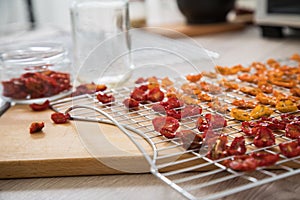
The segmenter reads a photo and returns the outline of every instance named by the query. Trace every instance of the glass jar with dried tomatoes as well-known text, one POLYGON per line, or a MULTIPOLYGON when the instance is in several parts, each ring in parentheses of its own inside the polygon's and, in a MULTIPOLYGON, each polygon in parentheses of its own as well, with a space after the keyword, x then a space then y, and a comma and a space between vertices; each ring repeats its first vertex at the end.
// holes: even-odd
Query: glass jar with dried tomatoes
POLYGON ((57 99, 70 93, 71 89, 71 83, 72 79, 71 72, 71 67, 67 52, 61 44, 53 43, 28 43, 24 44, 21 44, 16 47, 10 47, 5 52, 1 54, 2 65, 1 70, 1 77, 2 95, 4 99, 18 103, 27 104, 25 103, 42 102, 46 100, 46 99, 51 100, 57 99))

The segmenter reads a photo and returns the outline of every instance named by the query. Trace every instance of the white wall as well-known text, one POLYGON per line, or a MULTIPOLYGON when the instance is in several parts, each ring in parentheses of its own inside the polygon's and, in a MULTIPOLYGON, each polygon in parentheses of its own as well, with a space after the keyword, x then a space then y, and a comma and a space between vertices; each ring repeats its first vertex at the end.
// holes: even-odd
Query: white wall
POLYGON ((0 36, 3 35, 8 34, 12 32, 19 31, 26 29, 29 26, 28 21, 27 8, 24 0, 0 0, 0 36))
MULTIPOLYGON (((38 26, 52 26, 63 29, 69 29, 70 25, 69 6, 72 0, 32 0, 33 7, 36 21, 38 26)), ((26 2, 25 0, 0 0, 0 36, 9 34, 13 32, 25 30, 29 28, 28 14, 26 2)))
POLYGON ((66 29, 70 29, 70 22, 69 7, 72 1, 73 0, 33 0, 33 4, 36 17, 37 21, 37 24, 41 26, 50 25, 55 26, 59 28, 66 29))

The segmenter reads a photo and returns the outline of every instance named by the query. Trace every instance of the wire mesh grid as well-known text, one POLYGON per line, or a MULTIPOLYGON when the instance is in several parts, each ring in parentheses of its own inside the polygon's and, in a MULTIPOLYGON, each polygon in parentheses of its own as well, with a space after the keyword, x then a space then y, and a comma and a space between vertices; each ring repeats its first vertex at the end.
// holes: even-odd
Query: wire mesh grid
MULTIPOLYGON (((188 199, 215 199, 248 189, 277 180, 300 173, 300 156, 291 158, 288 158, 280 154, 280 159, 273 167, 258 167, 254 172, 243 172, 235 171, 223 165, 223 161, 230 157, 227 157, 216 160, 211 160, 203 153, 192 150, 187 150, 183 148, 179 138, 168 139, 164 137, 158 132, 154 131, 152 123, 152 119, 162 114, 152 111, 152 103, 141 104, 138 110, 128 110, 122 103, 124 99, 129 97, 131 92, 135 86, 106 90, 105 93, 112 94, 116 98, 115 102, 106 104, 99 103, 96 97, 97 93, 93 94, 88 94, 70 98, 63 99, 52 103, 52 108, 57 111, 62 112, 69 112, 74 120, 80 120, 107 123, 116 125, 124 131, 129 130, 136 133, 144 138, 149 143, 153 150, 151 153, 145 151, 141 145, 135 140, 135 136, 128 132, 127 135, 139 149, 148 161, 153 174, 188 199), (218 188, 217 191, 211 188, 218 188)), ((278 131, 274 133, 276 140, 276 144, 271 146, 260 148, 255 147, 251 138, 242 134, 241 129, 241 123, 233 118, 227 113, 219 113, 209 107, 205 104, 201 104, 203 110, 201 114, 194 116, 181 119, 180 124, 180 128, 186 130, 191 130, 200 134, 196 127, 196 121, 199 116, 203 116, 207 113, 217 113, 223 116, 227 120, 228 126, 221 130, 222 134, 227 135, 229 143, 237 136, 243 135, 246 139, 247 154, 260 151, 276 154, 279 152, 278 143, 294 140, 286 137, 278 131)), ((253 97, 236 90, 224 92, 219 98, 223 105, 227 105, 229 110, 232 108, 231 102, 236 99, 253 100, 253 97)), ((215 79, 205 77, 204 80, 211 83, 216 83, 215 79)), ((240 87, 252 85, 249 83, 239 82, 240 87)), ((282 92, 287 92, 287 90, 280 87, 275 87, 275 89, 282 92)), ((277 118, 281 115, 276 110, 272 117, 277 118)), ((228 78, 237 81, 236 76, 229 76, 228 78)), ((299 111, 292 114, 299 115, 299 111)))

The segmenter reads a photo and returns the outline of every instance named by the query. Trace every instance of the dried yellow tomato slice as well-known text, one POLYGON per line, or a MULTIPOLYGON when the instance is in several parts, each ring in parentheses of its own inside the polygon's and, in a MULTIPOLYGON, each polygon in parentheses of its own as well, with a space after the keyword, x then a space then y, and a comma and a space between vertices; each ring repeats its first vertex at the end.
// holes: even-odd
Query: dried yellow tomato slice
POLYGON ((226 113, 228 109, 228 106, 225 105, 220 102, 218 98, 213 99, 210 103, 209 101, 207 104, 211 109, 220 113, 226 113))
POLYGON ((276 102, 276 100, 272 97, 269 96, 262 93, 260 93, 256 95, 256 100, 262 104, 268 105, 275 106, 276 102))
POLYGON ((296 82, 293 80, 281 78, 273 77, 269 77, 269 79, 270 83, 271 83, 278 86, 288 88, 292 88, 296 86, 296 82))
POLYGON ((250 115, 253 119, 257 119, 264 116, 267 117, 269 117, 273 112, 273 110, 266 106, 262 105, 258 105, 251 111, 250 115))
POLYGON ((215 68, 216 72, 221 74, 224 75, 232 75, 236 74, 243 69, 242 65, 236 65, 231 67, 215 66, 215 68))
POLYGON ((185 95, 183 95, 179 98, 185 103, 189 105, 198 105, 200 101, 191 97, 192 96, 185 95))
POLYGON ((199 81, 202 77, 202 74, 200 73, 195 75, 191 74, 187 75, 186 78, 187 80, 191 82, 195 82, 199 81))
POLYGON ((202 93, 202 92, 197 95, 197 96, 200 101, 204 101, 208 102, 212 101, 212 97, 205 93, 202 93))
POLYGON ((294 54, 290 57, 290 59, 295 61, 300 62, 300 55, 296 53, 294 54))
POLYGON ((182 84, 181 88, 184 93, 190 95, 197 95, 201 93, 201 91, 199 87, 196 83, 186 83, 182 84))
POLYGON ((281 100, 276 103, 276 109, 281 112, 284 113, 289 112, 293 112, 298 110, 298 109, 295 103, 288 99, 284 99, 286 100, 281 100))
POLYGON ((259 77, 255 75, 251 75, 247 73, 243 73, 245 74, 238 75, 238 79, 244 82, 255 83, 257 83, 259 81, 259 77))
POLYGON ((275 68, 279 68, 280 67, 280 63, 274 59, 271 58, 267 60, 267 63, 270 67, 275 68))
POLYGON ((173 86, 174 82, 173 84, 173 80, 172 82, 168 77, 166 77, 162 79, 161 82, 161 87, 166 89, 167 88, 171 86, 173 86))
POLYGON ((213 72, 209 72, 203 71, 202 74, 203 76, 213 79, 217 78, 217 74, 213 72))
POLYGON ((258 82, 258 88, 263 92, 269 94, 273 92, 273 86, 265 81, 262 81, 258 82))
POLYGON ((155 77, 152 77, 148 78, 148 89, 151 89, 156 88, 160 86, 157 78, 155 77))
POLYGON ((250 121, 251 118, 250 117, 249 113, 243 110, 235 108, 233 108, 232 110, 231 108, 231 113, 230 113, 233 118, 237 120, 244 121, 250 121))
POLYGON ((256 107, 254 106, 256 106, 254 102, 250 101, 246 101, 242 99, 240 100, 234 100, 232 103, 232 105, 236 106, 241 109, 252 109, 256 107))
POLYGON ((261 90, 258 88, 256 88, 247 86, 245 87, 241 87, 240 90, 242 92, 249 95, 255 96, 260 93, 261 93, 261 90))
POLYGON ((296 87, 290 89, 290 93, 294 96, 300 97, 300 88, 296 87))
POLYGON ((233 81, 229 81, 225 79, 223 79, 219 81, 219 84, 224 87, 228 90, 232 90, 230 89, 237 90, 239 87, 239 85, 233 81))

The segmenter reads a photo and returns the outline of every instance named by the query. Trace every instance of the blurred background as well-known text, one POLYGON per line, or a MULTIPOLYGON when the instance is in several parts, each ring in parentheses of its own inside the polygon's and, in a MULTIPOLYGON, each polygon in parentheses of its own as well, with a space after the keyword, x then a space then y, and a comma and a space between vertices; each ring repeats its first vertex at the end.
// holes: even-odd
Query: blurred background
MULTIPOLYGON (((18 31, 29 29, 37 27, 50 26, 65 30, 70 30, 70 19, 69 8, 73 0, 0 0, 0 35, 6 35, 18 31), (31 22, 35 22, 33 26, 31 22)), ((172 24, 181 23, 185 21, 183 16, 179 10, 177 5, 176 0, 130 0, 130 13, 132 26, 137 27, 144 26, 145 24, 149 26, 155 26, 165 24, 172 24)), ((245 8, 252 11, 255 8, 256 0, 236 0, 236 6, 240 8, 245 8)))

